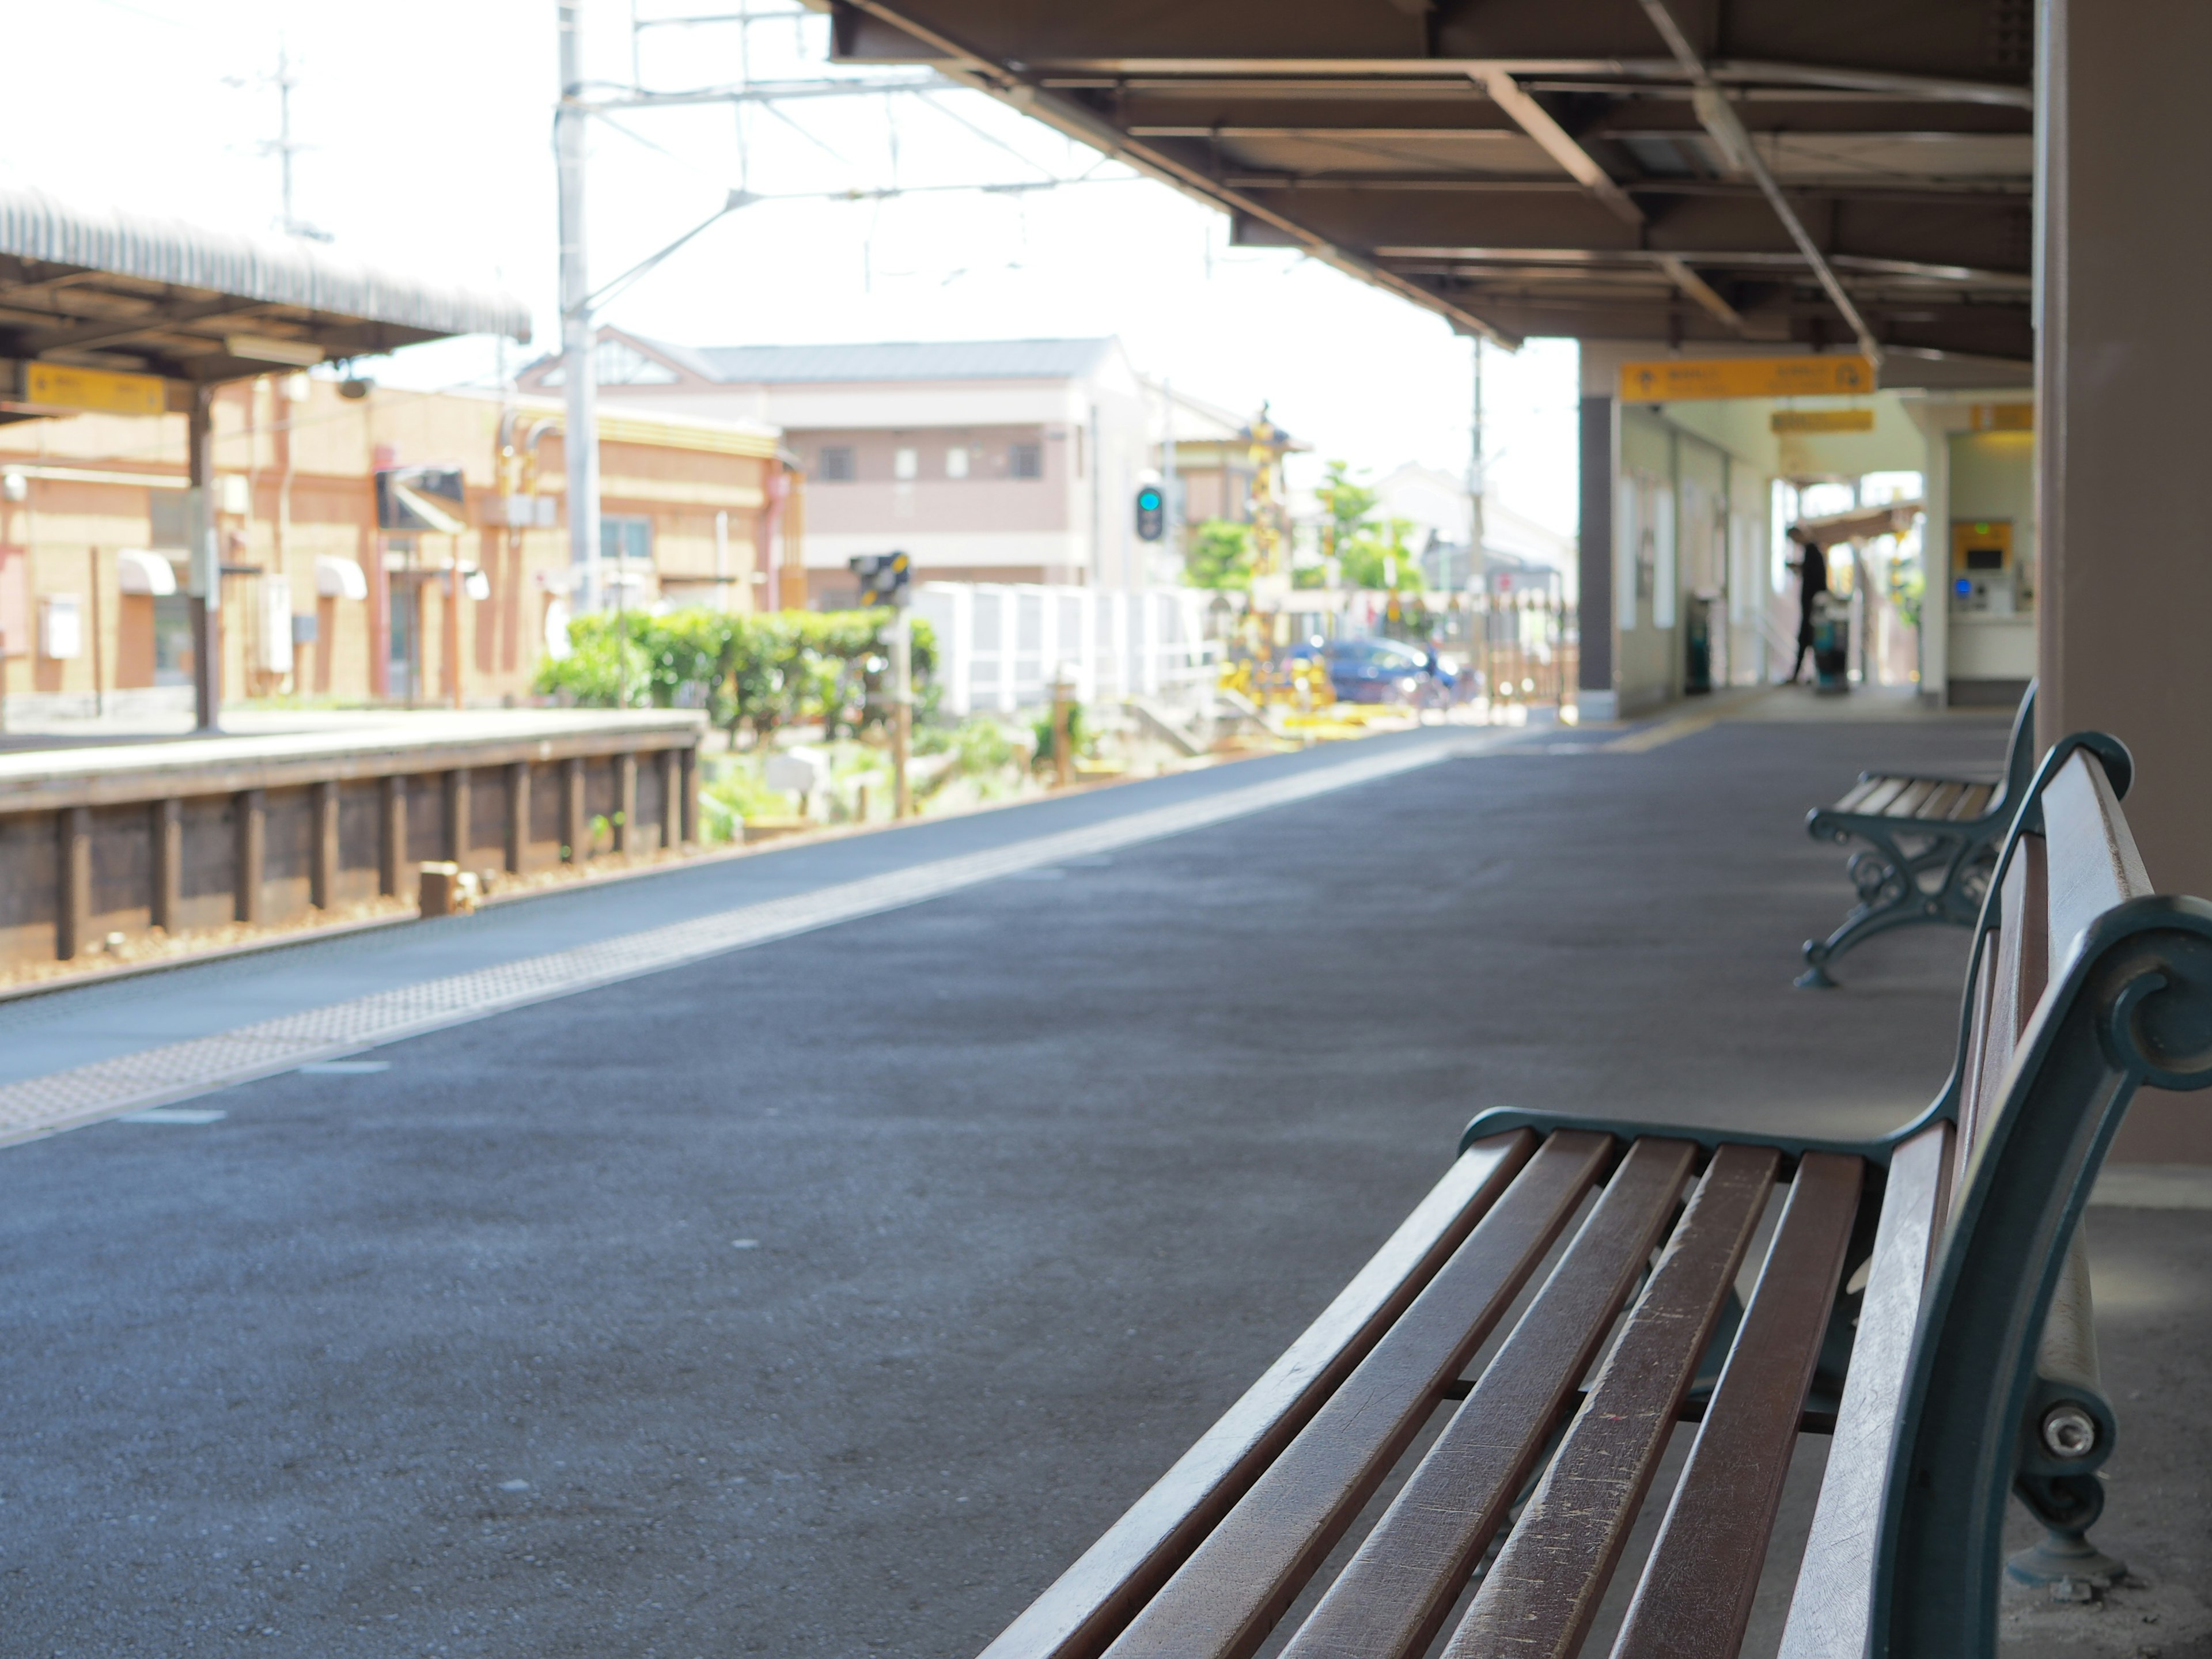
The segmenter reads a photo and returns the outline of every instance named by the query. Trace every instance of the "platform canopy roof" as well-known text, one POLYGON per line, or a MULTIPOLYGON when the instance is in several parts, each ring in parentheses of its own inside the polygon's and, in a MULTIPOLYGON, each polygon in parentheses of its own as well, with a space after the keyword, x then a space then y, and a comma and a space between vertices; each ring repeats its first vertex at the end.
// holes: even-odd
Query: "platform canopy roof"
POLYGON ((14 360, 11 368, 37 362, 155 375, 175 382, 209 383, 245 378, 328 359, 373 355, 437 338, 471 333, 497 333, 526 343, 532 329, 526 307, 510 296, 432 284, 374 270, 307 241, 215 232, 162 218, 70 205, 36 190, 0 186, 0 361, 14 360))
POLYGON ((831 0, 837 57, 848 64, 927 63, 1228 210, 1241 242, 1299 247, 1504 341, 1530 336, 1875 348, 1893 382, 1916 363, 2030 360, 2033 0, 1094 0, 1067 6, 990 0, 831 0))

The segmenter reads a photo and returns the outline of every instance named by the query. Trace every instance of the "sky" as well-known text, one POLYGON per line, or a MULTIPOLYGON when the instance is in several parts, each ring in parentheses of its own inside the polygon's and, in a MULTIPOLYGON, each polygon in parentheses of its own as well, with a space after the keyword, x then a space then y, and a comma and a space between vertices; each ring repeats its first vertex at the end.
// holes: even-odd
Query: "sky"
MULTIPOLYGON (((1434 315, 1289 251, 1231 248, 1225 217, 975 93, 956 91, 625 111, 594 120, 588 149, 586 240, 596 288, 709 217, 735 187, 763 198, 722 219, 605 306, 604 321, 693 345, 1120 335, 1140 370, 1240 411, 1268 401, 1277 422, 1314 447, 1304 471, 1336 458, 1378 473, 1410 460, 1464 475, 1469 448, 1474 345, 1434 315), (906 194, 823 200, 896 186, 906 194)), ((331 234, 333 252, 376 267, 520 295, 538 320, 534 343, 506 349, 510 372, 557 340, 556 206, 550 130, 558 77, 555 0, 386 0, 373 9, 331 0, 75 0, 69 6, 12 7, 9 95, 0 102, 0 179, 80 203, 158 213, 222 229, 271 234, 280 221, 276 70, 281 42, 294 68, 295 217, 331 234)), ((750 0, 756 24, 648 27, 632 46, 630 0, 585 0, 586 76, 606 86, 669 89, 851 76, 826 66, 826 21, 781 0, 750 0)), ((1571 342, 1534 341, 1516 353, 1485 348, 1486 447, 1492 497, 1565 535, 1576 528, 1576 352, 1571 342)), ((410 387, 497 384, 501 354, 490 341, 417 347, 362 371, 410 387)), ((738 12, 747 0, 636 0, 647 20, 738 12)))

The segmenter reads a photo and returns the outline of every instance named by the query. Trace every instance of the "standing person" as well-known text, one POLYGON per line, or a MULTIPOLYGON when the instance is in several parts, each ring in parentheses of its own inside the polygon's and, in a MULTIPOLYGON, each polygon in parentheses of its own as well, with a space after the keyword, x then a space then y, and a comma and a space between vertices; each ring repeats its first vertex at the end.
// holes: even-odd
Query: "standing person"
POLYGON ((1799 684, 1806 657, 1813 650, 1815 598, 1829 591, 1828 574, 1825 550, 1813 542, 1802 543, 1800 608, 1801 618, 1797 637, 1798 653, 1787 684, 1799 684))

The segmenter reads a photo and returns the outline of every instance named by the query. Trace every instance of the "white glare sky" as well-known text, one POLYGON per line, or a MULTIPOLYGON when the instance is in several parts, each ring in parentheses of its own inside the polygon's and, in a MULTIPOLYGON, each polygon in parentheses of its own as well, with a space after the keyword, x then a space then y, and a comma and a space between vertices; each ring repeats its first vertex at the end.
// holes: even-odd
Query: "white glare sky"
MULTIPOLYGON (((588 240, 595 287, 698 224, 735 185, 770 198, 902 185, 1005 185, 1090 172, 1097 182, 1023 192, 934 190, 880 201, 765 201, 725 219, 610 305, 605 321, 696 345, 1120 334, 1140 369, 1239 411, 1269 398, 1277 420, 1316 450, 1379 472, 1415 460, 1463 474, 1468 447, 1472 345, 1429 313, 1285 251, 1229 248, 1225 218, 1164 187, 1141 180, 975 93, 792 100, 736 117, 728 105, 624 112, 592 137, 588 240)), ((372 9, 333 0, 76 0, 67 6, 10 7, 10 89, 0 104, 0 179, 72 200, 165 214, 212 227, 268 233, 278 218, 275 70, 280 35, 294 58, 296 216, 332 234, 339 253, 438 281, 514 290, 532 305, 538 330, 512 367, 556 341, 556 185, 549 137, 557 78, 554 0, 386 0, 372 9)), ((1492 496, 1565 534, 1575 530, 1575 352, 1571 342, 1547 341, 1485 358, 1492 496)), ((659 27, 644 33, 638 64, 646 87, 661 89, 825 74, 826 19, 785 17, 752 26, 659 27)), ((493 346, 476 340, 412 349, 368 371, 392 383, 422 386, 494 381, 493 346)), ((588 73, 626 83, 631 72, 629 0, 586 0, 588 73)), ((735 12, 743 0, 637 0, 646 18, 735 12)), ((750 0, 755 13, 790 12, 792 0, 750 0)))

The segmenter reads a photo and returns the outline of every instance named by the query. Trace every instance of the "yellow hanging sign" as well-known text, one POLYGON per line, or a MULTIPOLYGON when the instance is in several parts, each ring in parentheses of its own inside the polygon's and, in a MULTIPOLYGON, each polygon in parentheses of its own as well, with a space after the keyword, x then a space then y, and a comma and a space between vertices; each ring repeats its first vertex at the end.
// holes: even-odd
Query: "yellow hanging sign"
POLYGON ((2034 406, 2031 402, 1974 404, 1970 409, 1969 429, 1975 432, 2027 432, 2034 429, 2034 406))
POLYGON ((1786 410, 1774 411, 1770 417, 1770 430, 1778 434, 1796 434, 1870 432, 1875 427, 1874 411, 1869 409, 1832 409, 1828 410, 1786 410))
POLYGON ((1877 389, 1873 365, 1863 356, 1838 354, 1711 359, 1673 359, 1622 364, 1620 372, 1620 397, 1627 402, 1869 394, 1877 389))
POLYGON ((165 384, 161 377, 106 371, 36 361, 25 364, 24 400, 29 403, 100 412, 139 416, 161 415, 167 408, 165 384))

